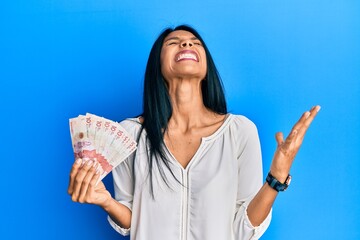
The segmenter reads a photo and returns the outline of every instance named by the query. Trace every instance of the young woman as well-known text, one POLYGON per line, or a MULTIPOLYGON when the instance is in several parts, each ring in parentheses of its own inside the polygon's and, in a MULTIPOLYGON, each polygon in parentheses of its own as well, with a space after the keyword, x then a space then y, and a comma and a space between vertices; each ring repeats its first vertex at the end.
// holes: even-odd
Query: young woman
POLYGON ((245 116, 228 114, 221 81, 209 51, 201 37, 194 29, 187 26, 180 26, 174 29, 167 29, 156 40, 151 50, 145 74, 143 106, 143 114, 137 118, 124 120, 121 124, 138 141, 138 149, 126 161, 113 170, 115 193, 114 199, 102 183, 95 185, 99 176, 92 160, 81 166, 81 159, 76 160, 71 171, 68 192, 76 202, 96 204, 104 209, 109 215, 108 220, 115 230, 124 235, 130 234, 132 240, 181 240, 258 239, 265 231, 270 223, 272 206, 277 195, 288 186, 290 179, 290 168, 307 129, 319 110, 319 106, 314 107, 309 111, 305 112, 294 126, 288 137, 284 141, 282 133, 276 133, 278 147, 274 155, 269 174, 263 185, 261 151, 256 126, 245 116))

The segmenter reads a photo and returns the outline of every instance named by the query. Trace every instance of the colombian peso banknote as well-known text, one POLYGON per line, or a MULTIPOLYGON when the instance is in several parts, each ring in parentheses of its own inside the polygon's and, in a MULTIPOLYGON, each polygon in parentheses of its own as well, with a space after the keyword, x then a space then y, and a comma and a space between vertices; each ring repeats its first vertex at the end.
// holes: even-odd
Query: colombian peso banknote
POLYGON ((88 113, 85 115, 79 115, 78 117, 69 119, 71 138, 75 159, 81 158, 84 162, 90 160, 90 159, 98 163, 98 167, 100 171, 100 176, 99 181, 103 179, 114 168, 122 162, 132 153, 136 150, 137 145, 133 138, 129 134, 119 123, 88 113))

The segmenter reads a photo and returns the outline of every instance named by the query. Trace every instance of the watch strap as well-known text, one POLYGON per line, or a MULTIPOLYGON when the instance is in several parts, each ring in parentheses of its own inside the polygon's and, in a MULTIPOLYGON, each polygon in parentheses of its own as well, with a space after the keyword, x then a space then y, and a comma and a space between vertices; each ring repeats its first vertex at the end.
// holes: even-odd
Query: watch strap
POLYGON ((266 182, 270 185, 269 186, 278 192, 281 191, 285 191, 288 187, 290 183, 291 179, 291 175, 289 174, 286 179, 284 183, 282 183, 279 181, 269 172, 266 178, 266 182))

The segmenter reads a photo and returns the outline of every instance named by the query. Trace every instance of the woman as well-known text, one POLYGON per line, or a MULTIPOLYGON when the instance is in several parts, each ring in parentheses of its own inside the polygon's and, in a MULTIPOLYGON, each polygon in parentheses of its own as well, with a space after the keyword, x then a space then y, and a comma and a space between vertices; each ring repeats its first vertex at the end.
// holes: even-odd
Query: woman
POLYGON ((81 159, 76 160, 71 171, 68 192, 76 202, 97 204, 109 214, 108 220, 115 230, 124 235, 131 233, 131 239, 162 239, 166 240, 179 239, 199 239, 203 240, 222 239, 258 239, 265 231, 270 223, 272 206, 278 193, 288 186, 290 179, 289 172, 294 158, 301 144, 306 131, 321 107, 317 106, 304 113, 284 141, 282 133, 276 133, 276 139, 278 144, 266 182, 262 184, 262 164, 259 140, 255 125, 244 116, 228 114, 221 82, 210 54, 202 39, 195 30, 187 26, 180 26, 174 29, 166 29, 155 42, 150 53, 145 76, 143 113, 140 117, 126 120, 121 123, 138 141, 138 150, 113 171, 115 194, 113 199, 102 183, 95 185, 99 175, 92 161, 82 166, 81 159))

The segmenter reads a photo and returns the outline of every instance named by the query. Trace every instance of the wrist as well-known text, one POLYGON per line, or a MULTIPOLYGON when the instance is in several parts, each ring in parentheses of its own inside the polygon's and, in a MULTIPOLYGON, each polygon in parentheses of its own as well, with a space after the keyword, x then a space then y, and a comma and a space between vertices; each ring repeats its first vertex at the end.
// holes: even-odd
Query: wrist
POLYGON ((111 197, 108 198, 102 203, 98 205, 105 210, 106 212, 110 211, 108 210, 111 209, 111 205, 112 206, 114 201, 116 201, 111 197))
POLYGON ((284 181, 280 181, 280 180, 273 176, 271 172, 269 172, 266 178, 266 181, 269 186, 278 192, 281 191, 285 191, 288 187, 290 185, 291 179, 291 175, 290 177, 289 173, 284 181))
POLYGON ((281 174, 274 174, 270 171, 269 173, 281 183, 284 183, 289 175, 290 174, 282 175, 284 174, 279 175, 281 174))
POLYGON ((279 181, 279 182, 284 183, 289 175, 289 171, 277 170, 273 168, 270 168, 270 172, 269 173, 279 181))

